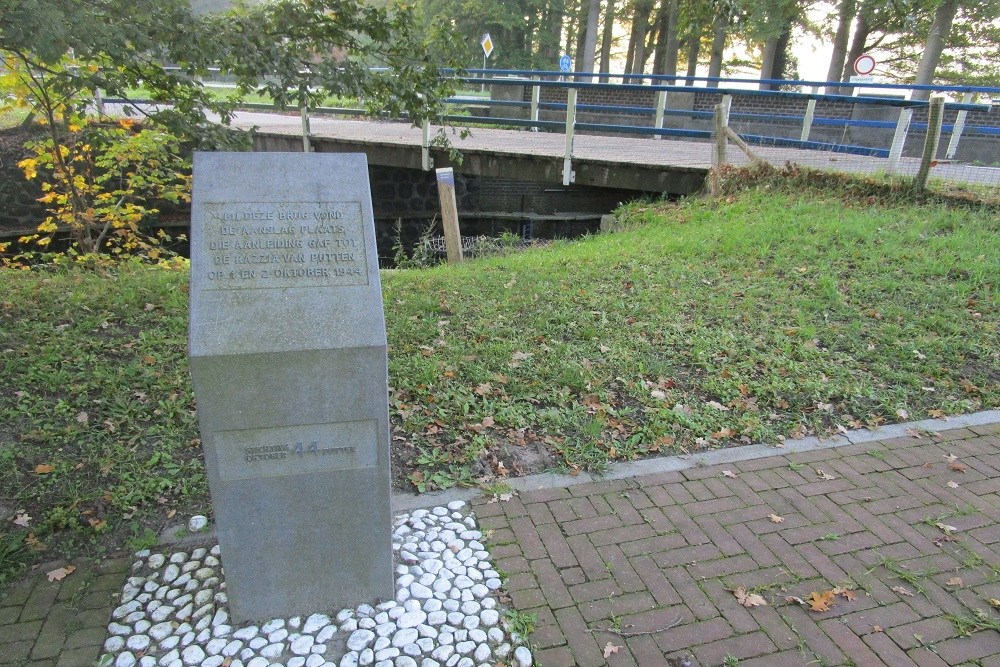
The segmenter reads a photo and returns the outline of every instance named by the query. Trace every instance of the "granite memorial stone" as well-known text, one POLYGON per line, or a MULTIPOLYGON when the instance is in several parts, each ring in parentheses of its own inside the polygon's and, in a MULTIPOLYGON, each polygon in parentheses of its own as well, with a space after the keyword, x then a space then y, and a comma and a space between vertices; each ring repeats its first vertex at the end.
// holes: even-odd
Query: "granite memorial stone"
POLYGON ((190 359, 204 452, 231 613, 234 621, 258 620, 339 609, 393 596, 391 545, 389 439, 385 326, 367 165, 365 155, 298 153, 195 153, 191 230, 190 359))

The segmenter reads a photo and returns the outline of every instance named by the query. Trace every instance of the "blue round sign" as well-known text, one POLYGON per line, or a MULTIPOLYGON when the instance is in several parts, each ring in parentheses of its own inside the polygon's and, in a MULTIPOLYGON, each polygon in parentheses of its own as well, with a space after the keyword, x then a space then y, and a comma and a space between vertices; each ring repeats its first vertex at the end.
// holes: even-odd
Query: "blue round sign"
POLYGON ((559 60, 560 71, 565 72, 570 72, 572 65, 572 58, 568 55, 562 55, 559 60))

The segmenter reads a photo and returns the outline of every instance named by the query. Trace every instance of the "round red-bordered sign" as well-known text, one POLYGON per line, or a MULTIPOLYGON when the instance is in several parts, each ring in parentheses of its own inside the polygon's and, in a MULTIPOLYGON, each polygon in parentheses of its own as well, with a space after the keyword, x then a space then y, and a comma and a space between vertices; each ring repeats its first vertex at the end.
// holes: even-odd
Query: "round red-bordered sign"
POLYGON ((854 59, 853 68, 854 72, 858 75, 867 75, 872 73, 876 66, 876 62, 874 58, 866 53, 854 59))

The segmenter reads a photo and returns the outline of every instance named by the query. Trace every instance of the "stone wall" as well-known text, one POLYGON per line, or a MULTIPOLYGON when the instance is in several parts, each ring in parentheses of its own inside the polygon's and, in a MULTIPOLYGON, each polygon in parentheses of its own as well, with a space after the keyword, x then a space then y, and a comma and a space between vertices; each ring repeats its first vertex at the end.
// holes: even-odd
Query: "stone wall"
POLYGON ((36 200, 43 195, 37 182, 25 180, 22 170, 16 164, 28 154, 23 144, 31 138, 31 133, 16 127, 15 129, 0 131, 0 232, 23 231, 30 230, 37 226, 44 216, 44 207, 36 200))

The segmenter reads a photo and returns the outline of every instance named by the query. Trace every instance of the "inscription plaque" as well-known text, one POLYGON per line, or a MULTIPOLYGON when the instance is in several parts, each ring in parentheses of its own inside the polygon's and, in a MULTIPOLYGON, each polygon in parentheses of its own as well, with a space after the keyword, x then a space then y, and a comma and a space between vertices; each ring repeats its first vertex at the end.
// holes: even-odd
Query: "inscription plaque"
POLYGON ((390 504, 389 429, 385 327, 370 193, 365 155, 298 153, 195 153, 192 204, 190 318, 191 368, 206 464, 232 619, 238 623, 336 610, 393 598, 390 504))
POLYGON ((373 467, 377 464, 377 427, 373 420, 349 422, 228 431, 217 433, 216 438, 220 479, 227 480, 290 475, 327 470, 345 470, 373 467))
POLYGON ((313 287, 368 284, 367 257, 360 203, 291 202, 280 204, 257 202, 241 204, 206 202, 203 207, 206 215, 202 251, 212 257, 205 273, 207 289, 266 289, 278 287, 313 287))

